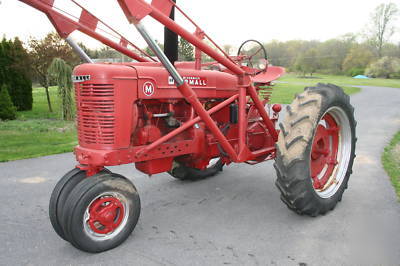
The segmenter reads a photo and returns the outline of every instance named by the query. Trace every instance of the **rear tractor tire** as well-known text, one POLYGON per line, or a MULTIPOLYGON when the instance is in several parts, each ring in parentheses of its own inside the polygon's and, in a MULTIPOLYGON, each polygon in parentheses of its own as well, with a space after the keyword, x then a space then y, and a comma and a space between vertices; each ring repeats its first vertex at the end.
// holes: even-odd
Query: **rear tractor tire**
POLYGON ((211 159, 209 164, 206 169, 203 170, 194 168, 188 167, 177 162, 174 162, 174 166, 173 167, 168 173, 175 178, 183 181, 184 180, 196 181, 208 178, 214 176, 223 170, 224 163, 223 163, 222 159, 218 158, 213 158, 215 159, 211 159))
POLYGON ((296 96, 292 104, 287 107, 287 113, 284 120, 280 125, 280 132, 277 144, 277 154, 274 166, 277 173, 276 184, 280 191, 282 201, 292 210, 300 214, 315 216, 325 213, 333 209, 342 198, 342 194, 347 187, 355 156, 356 132, 356 122, 354 118, 354 109, 351 105, 349 98, 340 87, 330 84, 319 84, 315 87, 307 87, 303 93, 296 96))
POLYGON ((88 178, 77 184, 68 197, 65 203, 62 218, 62 226, 66 236, 70 243, 79 249, 87 252, 96 253, 111 249, 119 245, 127 239, 137 224, 140 214, 140 199, 136 188, 129 180, 120 175, 112 173, 100 173, 88 178))

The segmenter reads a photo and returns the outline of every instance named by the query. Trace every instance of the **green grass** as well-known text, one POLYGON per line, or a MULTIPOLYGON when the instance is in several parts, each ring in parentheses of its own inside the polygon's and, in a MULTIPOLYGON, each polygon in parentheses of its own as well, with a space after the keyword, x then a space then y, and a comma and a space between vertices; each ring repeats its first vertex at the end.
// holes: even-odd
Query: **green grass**
POLYGON ((43 88, 35 88, 33 91, 34 104, 33 102, 33 110, 29 111, 18 112, 18 119, 13 121, 6 121, 0 122, 0 162, 28 158, 73 151, 73 146, 77 145, 76 129, 73 122, 59 120, 60 115, 59 110, 60 110, 56 87, 50 89, 54 112, 49 114, 48 110, 46 96, 43 88))
MULTIPOLYGON (((298 85, 300 84, 282 83, 277 83, 274 87, 273 93, 272 94, 271 103, 273 103, 290 104, 293 100, 295 94, 303 92, 305 86, 313 86, 317 84, 317 83, 310 82, 309 84, 304 84, 298 85)), ((345 86, 341 86, 347 94, 351 95, 352 94, 360 92, 361 90, 360 88, 345 86)), ((333 82, 328 82, 331 83, 333 82)))
POLYGON ((389 176, 394 187, 397 195, 400 201, 400 132, 398 132, 387 146, 386 146, 382 155, 382 163, 384 167, 384 168, 389 176))
POLYGON ((44 88, 40 87, 41 88, 33 88, 33 109, 29 111, 24 111, 18 112, 19 119, 51 119, 49 118, 56 119, 60 119, 60 104, 59 99, 57 95, 57 87, 50 87, 49 89, 50 95, 53 111, 52 113, 49 112, 46 95, 44 88))
POLYGON ((329 82, 341 86, 351 86, 355 85, 364 86, 390 87, 400 88, 400 79, 383 79, 379 78, 365 79, 355 79, 351 77, 345 76, 330 75, 318 74, 314 74, 315 78, 299 78, 297 74, 292 73, 288 73, 278 80, 293 83, 303 83, 305 84, 322 82, 325 83, 329 82))
POLYGON ((271 100, 272 103, 279 103, 286 104, 291 103, 295 94, 303 91, 305 86, 313 86, 319 83, 331 83, 343 87, 346 93, 351 94, 357 93, 362 89, 350 86, 368 86, 387 87, 391 87, 400 88, 400 79, 354 79, 350 77, 342 76, 329 75, 315 74, 315 78, 300 78, 295 74, 289 73, 280 78, 274 87, 271 100))

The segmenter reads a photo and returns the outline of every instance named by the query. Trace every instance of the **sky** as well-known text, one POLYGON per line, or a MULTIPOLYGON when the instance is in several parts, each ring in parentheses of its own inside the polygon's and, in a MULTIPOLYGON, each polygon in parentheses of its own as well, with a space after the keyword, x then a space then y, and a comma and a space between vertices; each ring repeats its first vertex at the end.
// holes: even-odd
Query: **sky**
MULTIPOLYGON (((197 24, 220 45, 230 44, 237 47, 243 41, 249 39, 256 39, 265 42, 276 40, 284 41, 293 39, 312 40, 318 40, 322 41, 348 33, 357 33, 363 30, 368 22, 371 12, 384 0, 261 0, 248 0, 244 1, 234 0, 177 0, 179 6, 195 20, 197 24)), ((0 36, 4 35, 8 38, 18 37, 24 41, 28 40, 30 36, 41 38, 54 29, 44 14, 17 0, 0 0, 0 36)), ((84 6, 100 18, 114 27, 130 40, 141 47, 145 46, 135 28, 127 22, 116 0, 77 0, 84 6)), ((150 18, 146 18, 143 22, 153 36, 157 39, 162 41, 163 37, 162 27, 150 18)), ((79 17, 79 10, 67 4, 69 0, 55 0, 55 6, 70 11, 79 17)), ((75 40, 80 41, 93 48, 100 46, 97 42, 91 41, 80 34, 73 34, 75 40)), ((400 32, 393 37, 392 41, 400 42, 400 32)), ((391 0, 400 7, 400 0, 391 0)), ((395 22, 400 30, 400 19, 395 22)), ((179 16, 177 21, 186 25, 179 16)))

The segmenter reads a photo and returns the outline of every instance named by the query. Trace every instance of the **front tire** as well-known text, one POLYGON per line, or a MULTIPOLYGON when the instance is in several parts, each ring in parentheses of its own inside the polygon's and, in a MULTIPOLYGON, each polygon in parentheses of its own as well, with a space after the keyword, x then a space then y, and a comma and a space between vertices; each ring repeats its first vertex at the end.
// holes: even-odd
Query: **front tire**
POLYGON ((349 98, 340 87, 330 84, 319 84, 315 87, 306 88, 304 92, 296 97, 292 104, 287 107, 287 113, 284 121, 280 125, 281 130, 277 144, 277 155, 274 166, 277 173, 276 185, 281 192, 281 199, 290 209, 300 214, 306 214, 312 216, 323 214, 333 209, 340 200, 347 186, 349 178, 352 172, 352 167, 355 156, 356 133, 355 132, 356 122, 354 118, 354 109, 350 103, 349 98))
MULTIPOLYGON (((52 192, 49 203, 49 217, 54 230, 60 237, 66 241, 69 241, 65 235, 62 225, 61 219, 64 209, 64 205, 66 200, 71 192, 75 187, 79 183, 87 177, 86 172, 78 168, 74 168, 63 176, 57 183, 52 192)), ((100 173, 110 173, 109 169, 103 169, 100 173)))
POLYGON ((68 241, 62 228, 60 218, 64 208, 64 204, 67 197, 74 187, 86 177, 86 172, 76 168, 70 171, 63 176, 57 183, 52 192, 49 203, 49 217, 54 230, 64 240, 68 241))
POLYGON ((70 242, 77 248, 87 252, 95 253, 105 251, 113 248, 119 245, 127 239, 137 224, 140 214, 140 200, 136 187, 128 180, 119 174, 102 173, 93 176, 84 180, 75 187, 66 201, 63 217, 63 228, 66 235, 70 242))

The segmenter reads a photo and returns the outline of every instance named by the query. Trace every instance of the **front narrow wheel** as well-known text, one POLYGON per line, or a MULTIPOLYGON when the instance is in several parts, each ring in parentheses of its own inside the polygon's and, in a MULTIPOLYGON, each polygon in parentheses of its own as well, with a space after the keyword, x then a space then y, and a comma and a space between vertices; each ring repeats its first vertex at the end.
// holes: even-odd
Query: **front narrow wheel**
POLYGON ((76 168, 70 171, 63 176, 57 183, 52 192, 51 197, 49 203, 49 217, 54 230, 60 237, 67 241, 68 241, 63 230, 61 225, 60 218, 64 208, 65 201, 68 196, 75 186, 80 182, 86 177, 86 172, 76 168))
POLYGON ((106 173, 108 174, 98 174, 86 179, 77 185, 71 193, 66 202, 63 218, 63 228, 69 241, 76 247, 84 251, 91 252, 102 252, 113 248, 119 245, 127 239, 137 224, 140 213, 140 201, 138 193, 134 185, 128 180, 121 175, 106 173))
MULTIPOLYGON (((69 195, 76 185, 82 181, 87 177, 86 172, 78 168, 74 168, 63 176, 57 183, 52 192, 51 197, 49 203, 49 217, 54 230, 60 237, 67 241, 68 241, 67 237, 66 237, 61 224, 61 218, 64 211, 64 206, 65 202, 69 195)), ((109 169, 104 169, 99 173, 110 173, 109 169)))
POLYGON ((304 93, 300 94, 287 109, 286 117, 280 125, 281 129, 277 146, 277 157, 274 165, 277 172, 276 186, 281 190, 281 198, 288 207, 298 213, 313 216, 324 214, 328 211, 333 209, 341 199, 348 182, 355 156, 355 146, 356 138, 355 131, 356 123, 354 119, 354 109, 349 102, 349 96, 345 94, 341 88, 331 84, 318 84, 317 87, 306 88, 304 93))

